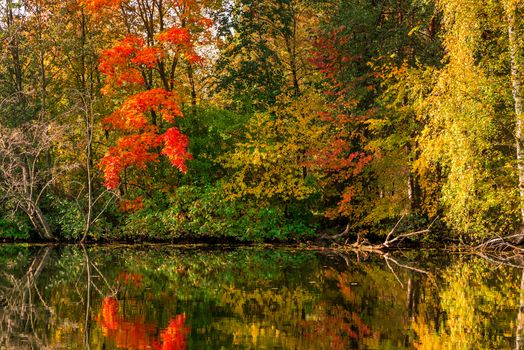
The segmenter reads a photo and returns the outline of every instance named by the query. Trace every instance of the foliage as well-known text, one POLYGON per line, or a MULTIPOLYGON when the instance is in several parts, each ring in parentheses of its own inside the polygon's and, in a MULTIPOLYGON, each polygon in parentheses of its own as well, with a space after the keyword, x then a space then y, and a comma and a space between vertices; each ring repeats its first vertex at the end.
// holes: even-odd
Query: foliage
POLYGON ((157 204, 163 201, 158 198, 144 201, 146 209, 129 215, 121 229, 119 236, 135 240, 169 240, 178 238, 207 239, 228 239, 242 241, 286 241, 311 237, 314 233, 314 226, 310 223, 312 219, 303 206, 295 205, 289 208, 287 214, 284 209, 267 206, 255 206, 248 201, 234 200, 228 200, 225 193, 220 186, 212 187, 180 186, 168 201, 164 203, 163 209, 157 204))
MULTIPOLYGON (((188 140, 177 128, 171 127, 161 133, 157 126, 157 118, 161 118, 171 124, 175 117, 181 117, 182 113, 176 101, 177 97, 174 93, 161 88, 153 88, 131 95, 123 102, 120 108, 103 120, 108 130, 117 130, 124 133, 117 141, 115 147, 111 147, 99 164, 104 172, 106 188, 115 189, 120 185, 122 173, 131 166, 140 169, 144 169, 148 163, 157 161, 158 155, 156 150, 163 145, 161 153, 167 156, 170 162, 182 172, 186 171, 185 161, 191 157, 187 152, 188 140), (147 115, 154 119, 149 121, 147 115)), ((130 36, 118 43, 111 49, 104 51, 100 65, 100 70, 107 75, 109 81, 104 89, 106 93, 112 93, 112 88, 129 86, 133 90, 134 85, 147 86, 140 68, 153 69, 165 53, 157 48, 146 46, 145 41, 138 37, 130 36)), ((171 42, 168 35, 164 40, 171 42)))
POLYGON ((225 185, 225 189, 231 194, 232 198, 254 198, 262 203, 287 202, 291 200, 305 200, 317 191, 315 172, 310 170, 314 150, 323 147, 326 128, 318 121, 322 108, 322 101, 320 97, 310 93, 305 93, 298 99, 293 100, 286 106, 284 100, 273 112, 254 115, 246 126, 246 141, 237 144, 233 152, 227 153, 219 159, 224 167, 232 170, 233 175, 230 181, 225 185))
POLYGON ((73 241, 79 240, 84 232, 85 226, 83 215, 77 203, 64 199, 51 197, 47 200, 51 200, 53 209, 49 211, 50 225, 54 226, 57 231, 61 232, 61 236, 66 240, 73 241))
POLYGON ((485 40, 483 45, 479 45, 487 29, 501 32, 503 28, 495 25, 493 16, 501 10, 478 4, 467 3, 448 6, 442 1, 446 33, 445 44, 447 51, 448 63, 438 74, 438 79, 426 101, 425 113, 428 123, 421 136, 421 156, 417 166, 422 169, 427 168, 433 162, 439 164, 445 177, 441 191, 447 221, 459 232, 482 236, 494 231, 506 231, 515 226, 517 219, 515 213, 519 206, 518 202, 515 172, 513 168, 513 149, 504 145, 512 144, 511 123, 508 101, 504 100, 506 86, 502 84, 500 68, 483 55, 486 50, 493 50, 491 40, 485 40), (468 16, 462 16, 463 11, 467 11, 468 16))
POLYGON ((342 230, 370 233, 368 239, 388 232, 404 216, 403 228, 417 230, 437 217, 450 229, 442 232, 442 239, 476 240, 517 230, 523 223, 524 168, 518 159, 523 147, 520 94, 524 54, 521 40, 523 4, 517 1, 423 0, 230 0, 112 0, 20 1, 8 0, 0 4, 0 154, 0 194, 3 235, 19 235, 10 224, 22 209, 33 225, 29 236, 70 240, 101 239, 165 240, 220 239, 293 241, 342 230))
POLYGON ((30 225, 22 218, 14 216, 16 217, 10 219, 6 217, 7 218, 0 218, 0 238, 26 239, 30 238, 30 225))
POLYGON ((183 183, 195 185, 197 184, 208 185, 226 176, 227 172, 217 159, 225 153, 230 152, 235 148, 235 144, 244 138, 246 123, 251 116, 247 114, 239 114, 229 110, 222 109, 212 106, 206 106, 198 109, 198 113, 186 115, 179 123, 181 129, 191 140, 189 147, 190 153, 194 155, 192 160, 187 164, 188 168, 188 174, 179 180, 183 183))

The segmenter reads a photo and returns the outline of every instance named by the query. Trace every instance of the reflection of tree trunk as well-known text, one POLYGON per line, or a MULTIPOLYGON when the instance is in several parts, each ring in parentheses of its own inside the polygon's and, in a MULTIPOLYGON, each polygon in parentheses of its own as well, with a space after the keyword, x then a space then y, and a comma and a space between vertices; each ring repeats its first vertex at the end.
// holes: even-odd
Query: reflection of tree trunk
POLYGON ((33 282, 36 283, 36 280, 45 266, 50 255, 51 251, 51 247, 44 247, 39 250, 29 269, 28 274, 31 274, 31 278, 35 281, 33 282))
POLYGON ((84 333, 84 345, 85 349, 90 349, 89 340, 89 333, 90 311, 91 287, 91 268, 89 256, 86 249, 83 244, 82 247, 84 253, 85 265, 87 276, 87 281, 86 304, 85 314, 84 333))
MULTIPOLYGON (((2 308, 0 315, 0 334, 2 334, 2 343, 9 348, 16 348, 21 344, 14 344, 12 347, 8 342, 12 340, 18 339, 22 340, 24 344, 30 344, 30 348, 47 348, 47 339, 41 339, 35 328, 35 322, 38 318, 38 308, 33 306, 34 299, 39 298, 42 304, 45 305, 37 286, 37 280, 46 265, 51 252, 51 247, 44 247, 37 252, 31 264, 24 275, 19 278, 15 276, 9 276, 13 282, 12 287, 3 289, 4 293, 0 296, 5 304, 2 308), (23 329, 23 333, 19 332, 23 329)), ((43 334, 44 338, 47 335, 43 334)))
POLYGON ((521 283, 520 292, 519 307, 517 320, 516 339, 516 344, 515 349, 524 349, 524 269, 522 270, 521 283))

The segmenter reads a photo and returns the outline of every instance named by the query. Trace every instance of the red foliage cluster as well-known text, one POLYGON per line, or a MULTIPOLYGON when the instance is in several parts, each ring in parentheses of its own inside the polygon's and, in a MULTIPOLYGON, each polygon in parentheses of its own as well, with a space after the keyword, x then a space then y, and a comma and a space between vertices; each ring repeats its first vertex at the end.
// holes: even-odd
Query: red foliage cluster
POLYGON ((188 28, 172 27, 157 35, 156 37, 159 42, 170 45, 175 47, 178 52, 182 54, 185 59, 190 63, 199 63, 204 59, 196 53, 194 45, 194 41, 190 32, 188 28))
MULTIPOLYGON (((130 166, 140 169, 144 169, 148 163, 158 161, 160 147, 164 145, 161 151, 180 171, 185 172, 187 168, 185 162, 192 157, 187 151, 189 139, 174 127, 168 129, 164 134, 160 133, 157 126, 151 124, 149 115, 153 113, 167 122, 172 123, 176 117, 182 117, 182 113, 175 93, 160 88, 156 88, 132 95, 125 100, 120 107, 103 120, 106 130, 115 130, 126 133, 118 139, 116 146, 110 148, 100 162, 100 166, 104 172, 105 186, 110 189, 117 189, 121 181, 121 174, 130 166)), ((118 85, 124 81, 128 83, 143 83, 138 68, 134 67, 129 68, 129 62, 133 63, 148 64, 152 63, 152 56, 158 57, 148 48, 141 48, 143 41, 134 37, 128 37, 113 48, 104 52, 114 53, 106 58, 101 59, 101 70, 111 78, 115 78, 114 82, 118 85), (148 53, 146 58, 136 55, 137 51, 148 53), (140 79, 131 79, 132 76, 140 77, 140 79)), ((126 204, 135 204, 137 203, 124 203, 124 210, 138 209, 137 204, 132 208, 126 204)))
POLYGON ((127 168, 132 166, 138 169, 145 169, 148 163, 157 162, 159 155, 158 150, 163 144, 164 146, 161 151, 170 161, 172 165, 176 167, 183 173, 187 172, 186 161, 193 158, 187 149, 190 140, 175 127, 169 129, 163 134, 158 134, 155 127, 149 127, 150 131, 124 136, 119 139, 115 147, 111 147, 101 161, 100 164, 104 174, 106 188, 111 189, 117 189, 121 180, 121 175, 127 168))
POLYGON ((161 331, 160 335, 162 342, 161 344, 157 343, 153 345, 153 348, 157 350, 165 350, 186 349, 186 337, 189 331, 189 330, 185 325, 185 321, 186 317, 185 314, 179 314, 170 320, 168 327, 163 331, 161 331))
POLYGON ((126 85, 144 85, 144 78, 142 74, 141 67, 152 68, 156 66, 157 62, 163 58, 165 54, 162 49, 154 47, 148 47, 143 39, 134 35, 130 35, 118 42, 112 47, 103 51, 100 60, 99 67, 100 71, 108 77, 107 83, 103 90, 104 93, 108 94, 112 92, 112 86, 120 87, 126 85))
POLYGON ((111 297, 105 297, 102 302, 102 310, 101 315, 98 316, 97 320, 102 327, 103 334, 107 335, 109 331, 113 331, 117 329, 119 324, 118 315, 118 302, 115 298, 111 297))
POLYGON ((333 218, 339 216, 351 215, 352 200, 357 193, 356 189, 349 180, 362 173, 366 165, 371 162, 372 156, 366 153, 359 145, 364 143, 365 137, 364 132, 368 116, 350 115, 346 112, 353 106, 352 102, 348 102, 347 92, 353 87, 345 81, 343 75, 347 65, 360 58, 347 56, 344 52, 349 40, 347 36, 343 35, 344 28, 343 26, 324 34, 315 42, 313 56, 310 60, 324 76, 326 88, 325 93, 331 100, 331 112, 320 116, 322 120, 331 126, 331 130, 329 146, 322 149, 313 150, 314 163, 309 166, 317 167, 331 174, 330 180, 342 183, 346 186, 340 193, 341 198, 337 207, 327 211, 326 215, 333 218))
POLYGON ((321 37, 314 41, 315 50, 312 57, 308 60, 324 75, 324 77, 331 80, 336 79, 336 74, 341 71, 342 64, 355 59, 355 58, 343 54, 340 48, 345 46, 349 41, 348 37, 343 35, 342 33, 346 28, 342 26, 324 34, 321 37))
POLYGON ((157 39, 161 42, 165 42, 174 45, 190 45, 191 42, 189 30, 186 28, 173 27, 157 35, 157 39))
POLYGON ((148 113, 153 112, 162 117, 168 122, 173 122, 176 117, 183 117, 182 112, 177 102, 178 98, 174 92, 170 92, 160 88, 156 88, 133 95, 127 98, 120 107, 109 116, 102 120, 107 130, 115 130, 131 132, 135 131, 143 131, 147 129, 152 129, 147 116, 148 113))
MULTIPOLYGON (((202 43, 202 38, 213 22, 202 15, 202 3, 194 0, 170 0, 177 18, 173 22, 178 24, 166 29, 154 36, 155 42, 146 41, 139 35, 129 35, 102 52, 99 64, 100 71, 106 76, 106 84, 101 92, 109 95, 118 92, 118 96, 128 96, 117 110, 102 120, 107 131, 116 131, 120 134, 115 146, 111 147, 101 161, 100 166, 104 174, 105 186, 111 190, 119 187, 123 173, 127 168, 145 169, 149 163, 158 161, 159 156, 163 154, 177 168, 182 172, 187 172, 186 161, 192 157, 187 150, 189 143, 188 138, 172 125, 177 117, 183 117, 177 96, 173 91, 173 76, 169 85, 164 78, 157 80, 153 77, 167 66, 175 67, 179 58, 191 64, 201 62, 203 58, 196 53, 196 45, 202 43), (163 88, 153 88, 155 81, 163 80, 163 88)), ((93 10, 114 6, 122 0, 92 0, 90 5, 93 10)), ((124 211, 140 207, 141 203, 128 201, 121 204, 124 211)))
POLYGON ((103 300, 101 313, 97 316, 97 321, 101 327, 104 336, 114 340, 118 348, 142 350, 150 349, 159 350, 181 350, 186 349, 187 345, 186 338, 189 332, 189 328, 185 326, 186 314, 179 314, 170 320, 167 328, 160 331, 160 341, 155 334, 159 334, 157 325, 146 323, 141 319, 132 320, 130 321, 126 320, 118 314, 119 303, 114 297, 106 297, 103 300))
POLYGON ((181 172, 185 173, 187 170, 186 164, 186 160, 193 158, 187 151, 189 140, 186 135, 182 134, 177 128, 169 128, 166 132, 162 137, 164 143, 164 147, 161 153, 167 156, 173 166, 177 167, 181 172))
POLYGON ((158 153, 154 152, 157 147, 161 145, 161 140, 154 127, 151 131, 121 137, 118 141, 116 146, 110 148, 100 162, 100 166, 104 172, 105 186, 109 189, 115 189, 119 186, 122 172, 130 166, 140 169, 144 169, 148 163, 158 160, 158 153))
POLYGON ((121 137, 118 141, 116 146, 110 148, 100 162, 100 166, 103 170, 106 188, 111 189, 117 189, 121 181, 121 175, 127 168, 132 166, 138 169, 145 169, 148 164, 157 161, 159 156, 158 150, 163 143, 164 146, 161 151, 170 161, 172 165, 176 167, 183 173, 187 172, 186 161, 192 159, 191 155, 187 150, 189 142, 187 136, 183 134, 176 128, 170 128, 163 134, 158 134, 155 127, 150 127, 151 131, 121 137))

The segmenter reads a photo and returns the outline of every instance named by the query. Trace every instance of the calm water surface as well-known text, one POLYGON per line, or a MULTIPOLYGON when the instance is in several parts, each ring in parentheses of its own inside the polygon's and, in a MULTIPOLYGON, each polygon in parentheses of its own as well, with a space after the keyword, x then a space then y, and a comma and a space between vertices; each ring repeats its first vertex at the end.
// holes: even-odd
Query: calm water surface
POLYGON ((523 271, 519 268, 499 265, 471 255, 413 251, 398 253, 390 253, 389 257, 299 250, 287 248, 271 249, 243 248, 215 249, 164 247, 32 247, 5 245, 0 247, 0 349, 335 349, 507 349, 524 348, 522 335, 524 327, 523 271))

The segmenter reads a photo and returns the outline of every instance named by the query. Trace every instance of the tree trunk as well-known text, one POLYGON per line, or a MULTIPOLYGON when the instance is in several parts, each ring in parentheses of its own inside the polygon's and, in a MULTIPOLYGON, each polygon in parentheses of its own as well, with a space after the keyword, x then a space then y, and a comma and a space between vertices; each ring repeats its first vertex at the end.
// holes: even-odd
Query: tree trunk
POLYGON ((49 225, 44 215, 38 206, 33 203, 28 204, 30 207, 27 213, 34 227, 41 238, 48 240, 56 240, 55 236, 52 233, 49 225))
POLYGON ((522 68, 521 63, 519 37, 517 21, 517 10, 516 5, 513 1, 509 0, 506 5, 506 10, 507 18, 511 74, 512 93, 514 101, 514 107, 516 120, 515 127, 516 149, 516 154, 519 182, 521 221, 521 226, 524 226, 524 142, 523 108, 522 95, 522 79, 521 81, 522 68))
POLYGON ((93 202, 93 188, 92 165, 92 145, 94 121, 92 107, 92 99, 93 97, 88 89, 87 80, 88 79, 86 65, 86 40, 87 42, 86 15, 82 10, 81 33, 80 41, 81 43, 81 86, 82 102, 84 106, 85 136, 86 145, 85 150, 85 156, 87 195, 87 211, 85 217, 85 223, 84 232, 80 242, 85 241, 91 229, 93 202))
POLYGON ((191 91, 191 97, 192 113, 194 117, 196 114, 197 96, 195 83, 193 69, 192 63, 188 62, 188 77, 190 85, 191 91))

